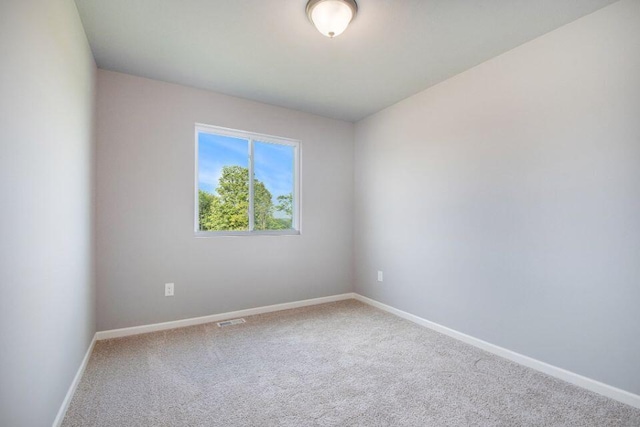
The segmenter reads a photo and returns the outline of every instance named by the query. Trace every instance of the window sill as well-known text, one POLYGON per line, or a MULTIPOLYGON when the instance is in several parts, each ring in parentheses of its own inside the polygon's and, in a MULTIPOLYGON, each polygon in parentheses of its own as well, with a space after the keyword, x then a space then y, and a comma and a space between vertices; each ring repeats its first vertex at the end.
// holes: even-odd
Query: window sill
POLYGON ((241 237, 248 236, 297 236, 301 235, 300 231, 291 229, 289 230, 270 230, 248 231, 196 231, 193 235, 197 238, 226 237, 229 236, 241 237))

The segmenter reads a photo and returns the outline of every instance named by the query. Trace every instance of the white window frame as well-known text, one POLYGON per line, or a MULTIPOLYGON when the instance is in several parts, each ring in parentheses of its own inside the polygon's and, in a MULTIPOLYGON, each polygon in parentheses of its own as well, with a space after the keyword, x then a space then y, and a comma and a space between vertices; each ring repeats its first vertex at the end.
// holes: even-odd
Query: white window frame
POLYGON ((234 236, 269 235, 301 235, 301 196, 300 159, 301 144, 298 140, 239 130, 204 124, 195 123, 195 162, 194 221, 194 232, 196 237, 234 236), (199 161, 198 157, 199 149, 199 133, 206 133, 248 140, 249 197, 249 230, 219 231, 205 231, 199 230, 199 161), (282 230, 254 230, 254 178, 254 141, 258 142, 290 146, 294 148, 294 164, 292 229, 282 230))

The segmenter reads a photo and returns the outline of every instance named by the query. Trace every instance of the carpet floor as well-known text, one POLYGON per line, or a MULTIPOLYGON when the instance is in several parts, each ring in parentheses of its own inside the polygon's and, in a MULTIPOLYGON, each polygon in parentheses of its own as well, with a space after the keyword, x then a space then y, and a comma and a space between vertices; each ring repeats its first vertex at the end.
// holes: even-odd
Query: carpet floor
POLYGON ((97 342, 84 375, 67 412, 62 426, 288 426, 640 426, 640 410, 590 392, 516 364, 354 300, 348 300, 309 307, 247 317, 244 324, 220 328, 214 323, 97 342))

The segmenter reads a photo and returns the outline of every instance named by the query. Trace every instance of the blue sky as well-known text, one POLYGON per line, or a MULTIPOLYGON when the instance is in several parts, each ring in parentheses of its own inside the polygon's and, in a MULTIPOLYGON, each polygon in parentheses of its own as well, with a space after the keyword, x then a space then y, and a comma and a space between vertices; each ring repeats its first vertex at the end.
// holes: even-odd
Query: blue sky
MULTIPOLYGON (((248 168, 248 141, 237 138, 203 133, 199 133, 198 150, 199 171, 198 175, 199 189, 214 193, 224 166, 236 165, 248 168)), ((263 182, 272 195, 274 204, 277 204, 277 196, 293 192, 293 166, 294 148, 289 146, 265 143, 254 141, 254 155, 255 161, 254 172, 257 180, 263 182)))

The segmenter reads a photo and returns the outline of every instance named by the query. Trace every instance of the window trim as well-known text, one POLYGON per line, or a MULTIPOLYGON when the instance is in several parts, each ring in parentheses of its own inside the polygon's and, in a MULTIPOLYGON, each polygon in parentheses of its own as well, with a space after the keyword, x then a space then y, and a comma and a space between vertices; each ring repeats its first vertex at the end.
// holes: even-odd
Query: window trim
POLYGON ((301 142, 298 140, 253 132, 238 130, 199 123, 195 123, 195 127, 194 200, 194 231, 195 237, 240 236, 288 236, 301 234, 301 172, 301 142), (199 133, 206 133, 248 140, 248 166, 250 178, 254 176, 254 141, 273 144, 290 146, 294 148, 293 208, 292 219, 292 228, 285 230, 253 230, 254 224, 254 180, 249 178, 249 230, 209 231, 203 231, 199 229, 199 161, 198 157, 199 149, 199 133))

